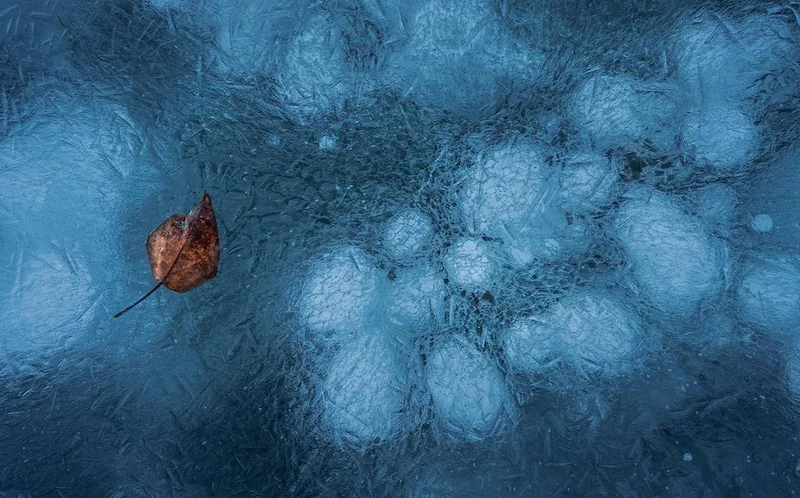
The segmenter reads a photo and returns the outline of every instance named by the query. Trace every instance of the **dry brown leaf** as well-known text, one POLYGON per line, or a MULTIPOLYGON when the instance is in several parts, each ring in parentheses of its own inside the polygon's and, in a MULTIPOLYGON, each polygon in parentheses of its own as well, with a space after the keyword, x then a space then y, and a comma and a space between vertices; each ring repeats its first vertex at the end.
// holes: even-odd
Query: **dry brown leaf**
POLYGON ((186 292, 196 288, 216 276, 218 270, 220 247, 216 219, 210 197, 206 192, 200 203, 188 216, 180 214, 170 216, 148 236, 146 246, 152 272, 158 284, 140 299, 114 316, 117 318, 139 304, 153 293, 162 285, 175 292, 186 292))

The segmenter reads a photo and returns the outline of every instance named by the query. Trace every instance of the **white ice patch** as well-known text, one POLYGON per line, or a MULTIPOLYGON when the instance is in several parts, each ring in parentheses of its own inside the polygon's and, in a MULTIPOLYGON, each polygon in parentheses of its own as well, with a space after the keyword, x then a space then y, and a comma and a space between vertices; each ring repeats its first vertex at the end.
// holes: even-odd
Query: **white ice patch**
MULTIPOLYGON (((0 169, 6 188, 0 201, 0 255, 8 267, 0 276, 0 320, 7 330, 0 338, 3 352, 46 348, 70 343, 76 331, 84 330, 98 311, 106 312, 103 296, 119 278, 119 222, 127 206, 126 197, 132 189, 155 184, 151 181, 139 182, 151 171, 144 167, 137 168, 137 153, 143 147, 140 135, 127 111, 121 106, 58 96, 43 99, 26 124, 0 143, 0 169)), ((141 198, 142 192, 134 192, 133 197, 141 198)))
POLYGON ((302 288, 298 304, 298 309, 301 321, 309 330, 316 334, 334 333, 338 336, 354 334, 365 327, 373 307, 375 295, 379 285, 380 277, 370 258, 360 248, 349 246, 330 251, 318 258, 312 265, 308 276, 302 288))
POLYGON ((509 82, 526 83, 538 79, 543 59, 542 54, 515 41, 500 21, 491 0, 424 0, 420 7, 413 8, 407 26, 403 26, 405 42, 398 51, 390 55, 385 75, 388 85, 405 95, 409 95, 426 105, 456 112, 470 113, 491 107, 496 104, 501 93, 508 91, 509 82))
POLYGON ((604 291, 583 290, 566 297, 542 316, 517 319, 503 334, 503 344, 506 357, 512 370, 527 374, 540 373, 559 359, 565 360, 574 367, 588 374, 599 373, 613 375, 626 371, 637 345, 641 342, 641 323, 634 311, 617 297, 604 291))
POLYGON ((469 441, 477 441, 488 436, 501 420, 504 406, 508 401, 508 394, 500 371, 493 360, 460 338, 451 338, 438 346, 428 358, 427 369, 427 386, 432 399, 434 414, 439 425, 448 435, 465 438, 469 441))
POLYGON ((421 332, 427 327, 441 321, 444 315, 445 297, 446 287, 444 283, 444 275, 439 274, 430 267, 426 267, 398 270, 397 278, 388 284, 388 301, 386 307, 386 316, 392 324, 402 327, 409 328, 416 332, 421 332))
POLYGON ((502 246, 508 261, 518 266, 525 266, 537 259, 555 259, 573 250, 578 250, 586 240, 587 226, 579 220, 570 221, 560 205, 557 194, 557 177, 549 173, 542 151, 533 143, 523 140, 515 140, 498 147, 479 157, 473 167, 468 170, 462 181, 458 207, 462 218, 470 231, 499 239, 503 242, 502 246))
POLYGON ((468 171, 462 183, 462 188, 459 198, 459 206, 463 218, 468 228, 475 233, 481 233, 498 237, 508 231, 514 232, 527 223, 531 216, 542 211, 542 205, 545 201, 547 172, 544 154, 535 144, 520 139, 496 148, 478 158, 475 165, 468 171))
POLYGON ((565 355, 570 358, 577 367, 590 373, 601 372, 608 374, 622 372, 635 351, 641 334, 641 325, 638 317, 632 309, 615 296, 599 291, 586 290, 569 296, 557 303, 551 313, 552 319, 551 323, 559 333, 565 355))
POLYGON ((322 389, 322 397, 324 420, 332 432, 334 441, 360 445, 385 441, 395 435, 402 426, 401 412, 409 384, 407 367, 394 347, 388 340, 387 332, 380 330, 369 330, 366 334, 343 346, 329 363, 322 389))
POLYGON ((523 317, 515 320, 502 335, 503 350, 509 365, 513 371, 530 375, 542 372, 550 366, 556 357, 556 350, 559 346, 558 332, 549 324, 549 317, 523 317))
POLYGON ((430 218, 423 213, 416 209, 409 209, 400 212, 395 215, 387 222, 383 239, 384 248, 391 257, 397 262, 408 262, 417 257, 430 241, 433 235, 433 226, 430 218))
POLYGON ((499 266, 496 256, 488 243, 479 238, 470 238, 456 241, 447 251, 443 258, 444 267, 450 280, 456 285, 468 291, 478 292, 490 289, 494 284, 499 272, 499 266))
POLYGON ((688 87, 697 106, 711 101, 722 102, 745 98, 759 91, 758 81, 770 73, 779 74, 782 69, 793 63, 793 57, 798 50, 793 41, 792 27, 779 17, 759 14, 751 15, 741 21, 736 21, 716 14, 695 19, 678 29, 672 37, 673 45, 672 51, 677 63, 677 75, 688 87))
POLYGON ((629 146, 634 142, 650 141, 661 148, 668 149, 673 145, 678 132, 672 127, 675 120, 676 106, 672 95, 673 91, 670 87, 642 81, 624 75, 594 75, 582 83, 571 97, 568 112, 573 125, 601 148, 608 148, 618 146, 629 146))
POLYGON ((330 16, 321 14, 308 19, 302 30, 290 43, 278 65, 276 83, 276 90, 285 107, 295 113, 295 117, 301 121, 309 120, 341 110, 347 100, 356 98, 371 86, 369 81, 348 65, 345 49, 345 43, 341 29, 330 16))
POLYGON ((796 254, 771 254, 747 262, 742 269, 737 292, 740 316, 745 321, 765 331, 777 334, 796 333, 800 327, 800 261, 796 254))
POLYGON ((733 168, 747 166, 755 156, 759 141, 759 131, 753 118, 731 103, 720 103, 702 107, 691 113, 683 127, 683 137, 686 149, 693 155, 696 164, 728 171, 733 168))
POLYGON ((627 255, 628 262, 632 268, 639 288, 655 308, 666 314, 686 315, 692 312, 701 301, 717 294, 724 285, 728 261, 726 248, 720 240, 711 236, 699 220, 685 213, 680 204, 666 194, 652 189, 635 188, 620 208, 615 223, 616 234, 627 255))
POLYGON ((596 211, 612 202, 616 195, 618 188, 619 173, 615 162, 604 155, 593 152, 581 152, 570 154, 565 158, 559 181, 561 200, 561 204, 566 211, 578 214, 588 213, 596 211))

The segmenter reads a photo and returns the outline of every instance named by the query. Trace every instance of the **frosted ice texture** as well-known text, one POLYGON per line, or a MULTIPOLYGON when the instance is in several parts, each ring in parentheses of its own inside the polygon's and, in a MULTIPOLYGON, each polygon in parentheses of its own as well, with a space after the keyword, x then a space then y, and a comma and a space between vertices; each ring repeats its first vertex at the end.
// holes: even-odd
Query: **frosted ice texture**
POLYGON ((779 334, 788 333, 796 333, 800 323, 800 264, 797 253, 781 253, 777 254, 766 254, 746 262, 742 269, 737 294, 741 316, 747 322, 768 332, 779 334))
POLYGON ((329 363, 323 386, 323 409, 325 421, 333 432, 334 439, 356 445, 361 445, 383 441, 394 435, 401 427, 401 411, 408 387, 406 364, 392 345, 385 330, 371 328, 366 334, 343 346, 329 363))
POLYGON ((380 281, 378 273, 368 255, 358 247, 346 246, 327 251, 311 264, 298 304, 298 308, 302 323, 314 333, 321 336, 331 332, 338 336, 356 334, 366 326, 372 309, 380 281))
POLYGON ((618 374, 628 369, 642 332, 640 321, 635 312, 619 298, 602 290, 589 289, 567 296, 546 313, 539 316, 518 319, 504 333, 503 343, 506 356, 513 370, 528 374, 539 373, 559 359, 566 361, 583 372, 590 373, 618 374))
POLYGON ((416 209, 410 209, 399 212, 387 222, 383 239, 384 246, 389 255, 397 262, 407 262, 418 256, 428 243, 433 235, 433 228, 431 220, 428 216, 416 209))
POLYGON ((429 357, 426 372, 428 389, 431 396, 435 419, 448 434, 472 441, 477 441, 487 436, 501 417, 508 396, 502 375, 493 360, 464 341, 457 339, 451 339, 441 343, 429 357))
POLYGON ((475 292, 487 290, 493 286, 499 271, 497 260, 489 245, 481 239, 475 238, 467 238, 456 242, 449 248, 443 258, 445 270, 454 284, 466 290, 475 292))
POLYGON ((580 214, 596 211, 608 205, 614 198, 618 188, 618 172, 615 162, 603 155, 593 152, 577 152, 565 157, 559 183, 562 205, 565 210, 573 213, 580 214))
POLYGON ((724 286, 728 262, 727 251, 724 244, 709 233, 702 223, 686 213, 679 203, 665 194, 655 190, 641 188, 633 190, 618 211, 614 224, 617 236, 626 252, 638 286, 656 309, 664 313, 684 315, 692 312, 700 302, 717 294, 724 286))
POLYGON ((546 8, 516 1, 263 2, 239 0, 56 2, 33 0, 0 7, 0 176, 6 184, 0 200, 0 266, 0 494, 18 496, 372 496, 647 495, 791 495, 800 390, 797 331, 800 302, 797 95, 798 7, 793 3, 689 7, 667 2, 549 2, 546 8), (171 212, 184 212, 203 189, 214 197, 223 244, 221 274, 203 288, 182 296, 162 290, 121 321, 109 317, 152 284, 142 243, 147 233, 171 212))
POLYGON ((493 4, 486 0, 424 0, 409 4, 407 17, 401 21, 406 24, 398 50, 390 53, 384 78, 390 86, 404 95, 408 95, 431 107, 468 115, 487 110, 503 97, 514 84, 524 84, 538 79, 543 61, 542 54, 516 40, 498 18, 493 4))
MULTIPOLYGON (((113 270, 118 264, 119 245, 115 225, 126 212, 125 194, 138 182, 131 179, 142 140, 127 111, 118 104, 74 99, 67 95, 55 95, 42 100, 36 111, 36 121, 22 127, 11 137, 0 143, 0 171, 7 188, 3 196, 0 218, 3 234, 0 252, 8 266, 0 281, 0 321, 6 324, 6 333, 0 335, 0 343, 5 350, 44 351, 58 344, 71 343, 96 313, 102 309, 98 306, 113 278, 113 270)), ((139 177, 147 177, 147 172, 140 172, 139 177)))
POLYGON ((734 189, 724 184, 719 183, 715 183, 701 187, 692 193, 691 198, 696 207, 696 214, 700 218, 710 227, 715 228, 727 229, 731 227, 734 219, 738 202, 738 195, 734 189))
POLYGON ((648 140, 658 147, 670 148, 674 142, 675 134, 674 126, 676 111, 676 106, 671 96, 673 91, 671 87, 638 80, 625 75, 597 74, 591 76, 581 83, 570 98, 569 113, 574 126, 580 129, 591 141, 604 148, 633 145, 637 142, 648 140))
POLYGON ((423 266, 418 268, 400 270, 395 280, 388 284, 388 301, 386 307, 386 316, 389 321, 398 326, 410 328, 415 331, 422 332, 428 327, 442 321, 444 316, 446 289, 444 282, 445 276, 429 266, 423 266))

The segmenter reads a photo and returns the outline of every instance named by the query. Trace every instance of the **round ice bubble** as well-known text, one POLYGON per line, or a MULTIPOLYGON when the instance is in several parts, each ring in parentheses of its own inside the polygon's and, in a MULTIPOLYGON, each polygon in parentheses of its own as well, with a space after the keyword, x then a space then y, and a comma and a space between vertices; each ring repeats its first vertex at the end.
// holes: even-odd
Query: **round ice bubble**
POLYGON ((387 338, 385 330, 372 331, 343 346, 330 362, 323 384, 322 408, 325 422, 332 432, 333 440, 358 445, 384 441, 396 434, 401 425, 400 415, 408 388, 408 369, 387 338))
POLYGON ((418 256, 430 241, 433 235, 433 225, 429 217, 417 209, 407 209, 396 214, 387 222, 383 239, 384 248, 393 259, 398 262, 407 262, 418 256))
POLYGON ((610 203, 615 197, 618 187, 618 173, 616 165, 612 160, 601 154, 593 152, 580 152, 569 155, 565 158, 559 181, 562 208, 570 212, 579 214, 595 211, 610 203))
POLYGON ((545 192, 546 166, 544 156, 539 148, 533 143, 523 140, 516 140, 499 147, 478 158, 475 165, 468 171, 462 183, 463 187, 459 197, 459 207, 466 225, 471 231, 495 236, 503 236, 509 232, 514 232, 531 217, 542 211, 543 199, 545 192))
POLYGON ((443 257, 444 266, 450 280, 456 285, 466 290, 475 292, 487 290, 492 287, 499 269, 496 257, 486 241, 478 238, 467 238, 455 242, 447 251, 443 257))
POLYGON ((754 216, 751 223, 751 227, 758 232, 765 233, 771 231, 773 227, 773 221, 771 216, 767 214, 762 213, 754 216))
POLYGON ((747 322, 767 332, 780 333, 795 333, 800 325, 800 262, 796 255, 782 254, 771 254, 749 261, 743 267, 737 292, 740 316, 747 322))
POLYGON ((470 441, 477 441, 489 435, 499 422, 503 408, 508 400, 508 394, 501 374, 494 361, 460 338, 451 338, 438 346, 428 358, 427 369, 427 385, 432 401, 434 414, 443 431, 452 436, 465 438, 470 441))
POLYGON ((685 212, 677 201, 664 193, 643 187, 633 189, 625 202, 621 205, 614 223, 616 234, 627 255, 628 262, 632 268, 639 288, 655 308, 664 313, 687 314, 693 311, 700 302, 717 294, 724 286, 728 260, 727 250, 723 243, 709 234, 702 223, 685 212))
POLYGON ((298 305, 298 310, 301 321, 312 332, 320 334, 330 332, 341 334, 352 334, 365 326, 373 306, 380 279, 379 275, 371 260, 363 250, 352 246, 348 246, 335 249, 322 255, 312 264, 307 278, 302 287, 298 305))
POLYGON ((745 166, 754 158, 759 140, 759 132, 753 118, 729 103, 723 103, 714 105, 709 105, 697 110, 689 116, 683 128, 683 138, 687 148, 692 153, 697 164, 724 170, 745 166))
POLYGON ((600 74, 591 77, 581 84, 572 96, 568 111, 573 124, 599 145, 603 147, 628 145, 632 142, 648 139, 657 145, 665 147, 671 145, 675 134, 671 128, 676 107, 670 98, 669 88, 643 82, 625 75, 606 75, 600 74))
POLYGON ((430 267, 424 267, 398 271, 396 279, 388 285, 388 301, 386 307, 386 316, 392 324, 404 327, 408 327, 418 332, 442 319, 444 314, 445 296, 446 289, 443 275, 439 274, 430 267))
POLYGON ((618 373, 624 371, 639 341, 641 326, 638 316, 617 297, 602 291, 585 290, 566 297, 555 306, 551 313, 550 325, 558 331, 564 353, 578 367, 588 372, 618 373))
POLYGON ((557 333, 549 322, 549 316, 541 317, 525 317, 516 319, 502 335, 502 341, 504 353, 509 365, 513 371, 526 374, 535 374, 543 371, 552 364, 555 358, 555 350, 559 345, 559 339, 557 333))

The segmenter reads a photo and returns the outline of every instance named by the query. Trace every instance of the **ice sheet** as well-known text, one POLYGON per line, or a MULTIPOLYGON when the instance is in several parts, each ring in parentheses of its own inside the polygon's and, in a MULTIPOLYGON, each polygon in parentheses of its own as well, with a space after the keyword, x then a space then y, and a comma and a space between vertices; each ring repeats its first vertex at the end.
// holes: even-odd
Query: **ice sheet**
POLYGON ((507 497, 512 496, 789 496, 797 492, 800 415, 800 238, 798 182, 800 9, 796 3, 657 1, 336 0, 331 2, 231 0, 43 0, 0 5, 0 401, 0 496, 150 497, 249 496, 507 497), (118 320, 111 316, 154 286, 143 242, 168 215, 189 212, 205 191, 212 195, 223 249, 218 277, 185 295, 162 289, 118 320))

